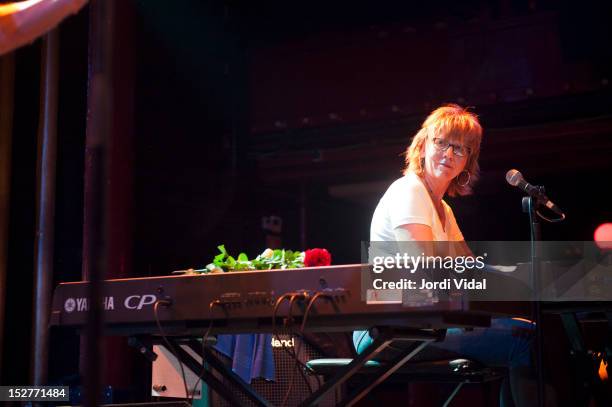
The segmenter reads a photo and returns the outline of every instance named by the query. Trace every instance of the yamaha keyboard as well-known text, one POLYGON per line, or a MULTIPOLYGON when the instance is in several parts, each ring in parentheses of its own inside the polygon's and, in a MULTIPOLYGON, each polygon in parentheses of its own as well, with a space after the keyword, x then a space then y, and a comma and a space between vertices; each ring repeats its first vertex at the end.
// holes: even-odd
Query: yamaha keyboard
MULTIPOLYGON (((230 390, 188 353, 179 350, 187 337, 208 334, 272 332, 289 320, 297 327, 306 319, 304 330, 329 332, 376 328, 375 343, 302 402, 301 406, 315 406, 326 395, 334 391, 370 360, 396 341, 411 340, 411 347, 381 371, 380 376, 365 389, 349 396, 347 400, 357 400, 429 343, 443 337, 436 328, 489 326, 492 316, 530 316, 530 301, 482 301, 466 292, 452 291, 432 292, 432 296, 419 304, 412 300, 388 301, 362 296, 362 285, 369 266, 365 265, 338 266, 283 270, 234 272, 200 275, 180 275, 109 280, 102 281, 100 305, 105 334, 131 336, 164 334, 179 352, 177 357, 194 371, 202 372, 202 379, 233 405, 243 405, 230 390)), ((87 282, 60 283, 54 294, 50 324, 57 327, 84 328, 88 321, 88 292, 91 285, 87 282)), ((611 312, 612 302, 578 302, 562 301, 549 304, 543 309, 562 314, 565 329, 577 355, 585 352, 574 312, 581 310, 611 312)), ((237 390, 257 406, 272 406, 230 370, 207 348, 198 344, 191 349, 204 356, 212 368, 235 385, 237 390)), ((490 272, 487 277, 501 278, 495 283, 502 285, 504 290, 522 292, 521 278, 504 276, 490 272)), ((147 345, 137 340, 134 344, 147 356, 147 345)))
MULTIPOLYGON (((443 328, 453 326, 487 326, 495 313, 480 306, 473 309, 461 293, 448 294, 424 304, 407 306, 397 302, 365 301, 361 294, 362 275, 365 264, 279 270, 231 272, 199 275, 182 275, 106 280, 102 282, 101 306, 104 329, 107 334, 129 335, 151 333, 159 333, 156 318, 167 335, 192 335, 201 334, 210 328, 210 333, 272 332, 273 324, 280 326, 290 314, 297 325, 301 322, 308 304, 314 299, 305 327, 306 331, 348 331, 368 328, 375 325, 418 328, 443 328), (275 313, 275 304, 282 295, 284 297, 275 313)), ((87 323, 89 282, 69 282, 59 284, 54 293, 50 325, 81 328, 87 323)))

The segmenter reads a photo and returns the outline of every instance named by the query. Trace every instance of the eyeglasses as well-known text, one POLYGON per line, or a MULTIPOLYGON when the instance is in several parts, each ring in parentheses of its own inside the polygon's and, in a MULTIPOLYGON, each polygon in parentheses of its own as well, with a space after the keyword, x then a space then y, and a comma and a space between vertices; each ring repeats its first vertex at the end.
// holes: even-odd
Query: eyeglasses
POLYGON ((471 151, 469 147, 459 144, 450 143, 448 140, 436 137, 433 138, 433 143, 436 148, 441 151, 445 151, 452 146, 454 155, 460 157, 464 157, 470 154, 471 151))

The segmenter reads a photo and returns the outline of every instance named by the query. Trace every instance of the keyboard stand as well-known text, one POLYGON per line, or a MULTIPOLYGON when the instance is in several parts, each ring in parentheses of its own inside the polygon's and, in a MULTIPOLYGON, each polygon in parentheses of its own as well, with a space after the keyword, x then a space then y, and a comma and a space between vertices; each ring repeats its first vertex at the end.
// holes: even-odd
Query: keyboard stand
POLYGON ((314 393, 300 404, 300 407, 315 406, 328 394, 336 389, 348 380, 362 368, 369 361, 373 359, 393 343, 406 341, 411 342, 410 346, 401 352, 395 359, 381 367, 377 372, 375 381, 364 384, 337 405, 342 406, 351 406, 365 396, 375 387, 386 379, 430 343, 444 339, 445 330, 396 329, 388 327, 375 327, 369 331, 374 339, 373 344, 357 357, 349 364, 343 368, 314 393))
POLYGON ((251 386, 224 364, 208 347, 193 339, 187 340, 186 342, 171 338, 168 340, 177 351, 179 360, 194 372, 200 372, 203 381, 232 405, 238 407, 243 405, 236 396, 218 378, 214 376, 210 370, 213 369, 221 376, 230 382, 245 396, 257 406, 266 407, 272 407, 272 405, 253 390, 251 386), (194 358, 179 345, 186 344, 192 351, 201 356, 205 362, 205 366, 194 358))
MULTIPOLYGON (((434 330, 381 327, 375 327, 370 330, 370 334, 374 339, 373 344, 346 366, 338 371, 331 379, 327 381, 315 392, 300 404, 300 406, 316 406, 326 396, 337 389, 361 369, 368 361, 373 360, 392 344, 400 342, 410 342, 409 346, 401 351, 393 360, 381 366, 376 372, 376 379, 362 385, 337 405, 344 406, 351 406, 366 395, 375 387, 389 377, 430 343, 442 340, 445 335, 445 330, 434 330)), ((176 357, 181 363, 192 371, 201 375, 202 380, 229 403, 234 406, 240 407, 242 404, 234 392, 230 391, 227 386, 213 374, 212 369, 224 379, 230 382, 234 388, 258 407, 272 407, 271 403, 266 400, 238 375, 231 370, 209 347, 194 339, 167 338, 177 353, 176 357), (204 363, 200 362, 180 345, 186 345, 193 352, 201 357, 204 363)))

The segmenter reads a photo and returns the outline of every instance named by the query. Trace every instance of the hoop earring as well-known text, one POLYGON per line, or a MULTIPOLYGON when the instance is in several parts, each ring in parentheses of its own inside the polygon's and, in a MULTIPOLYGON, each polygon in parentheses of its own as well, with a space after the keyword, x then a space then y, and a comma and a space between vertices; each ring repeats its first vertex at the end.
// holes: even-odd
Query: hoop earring
POLYGON ((468 185, 471 178, 471 174, 466 170, 464 170, 460 175, 456 177, 457 186, 464 187, 468 185), (464 182, 466 183, 459 183, 459 176, 464 173, 468 174, 467 175, 467 180, 464 182))

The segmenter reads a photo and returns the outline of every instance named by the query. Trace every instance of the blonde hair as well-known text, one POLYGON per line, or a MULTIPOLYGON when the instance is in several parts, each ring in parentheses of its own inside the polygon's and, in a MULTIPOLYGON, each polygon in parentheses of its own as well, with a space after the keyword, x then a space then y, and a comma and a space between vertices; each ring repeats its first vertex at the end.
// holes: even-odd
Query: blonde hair
POLYGON ((472 187, 479 177, 479 169, 478 160, 482 135, 482 128, 475 114, 456 104, 448 104, 434 110, 423 123, 421 128, 413 138, 405 153, 405 167, 403 171, 404 176, 410 171, 422 176, 423 172, 422 151, 428 136, 437 137, 443 134, 452 140, 456 140, 470 148, 465 169, 469 174, 469 180, 465 186, 462 181, 458 181, 462 174, 453 179, 447 191, 448 195, 452 197, 457 195, 464 196, 472 193, 472 187))

